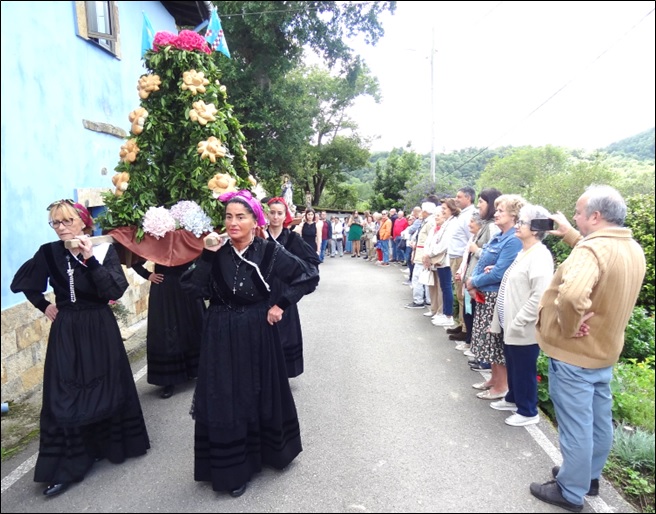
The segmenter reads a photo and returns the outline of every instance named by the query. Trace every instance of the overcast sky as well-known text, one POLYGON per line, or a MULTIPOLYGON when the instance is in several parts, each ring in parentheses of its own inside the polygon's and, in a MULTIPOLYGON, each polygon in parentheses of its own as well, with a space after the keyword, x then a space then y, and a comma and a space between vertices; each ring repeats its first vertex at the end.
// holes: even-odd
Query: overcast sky
POLYGON ((655 126, 655 18, 653 1, 591 2, 398 2, 396 14, 382 17, 386 34, 374 48, 357 42, 356 47, 380 82, 383 99, 381 105, 369 100, 358 101, 350 115, 359 123, 361 134, 378 138, 370 145, 373 152, 404 146, 411 140, 413 149, 421 153, 430 153, 432 122, 435 128, 435 153, 441 153, 470 147, 533 146, 553 145, 593 150, 655 126), (431 82, 431 51, 433 47, 434 78, 431 82), (431 116, 431 90, 434 98, 434 116, 431 116))

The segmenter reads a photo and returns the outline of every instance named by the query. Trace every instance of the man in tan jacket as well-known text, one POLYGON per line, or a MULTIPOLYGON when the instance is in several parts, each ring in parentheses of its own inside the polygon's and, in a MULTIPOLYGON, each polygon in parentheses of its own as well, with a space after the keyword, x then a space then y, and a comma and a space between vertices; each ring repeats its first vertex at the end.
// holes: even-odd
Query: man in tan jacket
POLYGON ((643 250, 633 238, 631 230, 623 227, 627 207, 620 194, 609 186, 594 185, 587 188, 576 204, 574 219, 580 232, 572 228, 565 217, 559 213, 550 217, 559 225, 551 234, 564 236, 564 241, 573 246, 571 254, 558 268, 538 307, 537 338, 542 351, 549 357, 549 391, 556 413, 563 464, 552 469, 555 480, 544 484, 532 483, 529 488, 533 495, 543 501, 574 512, 583 510, 584 496, 598 494, 598 481, 612 446, 613 438, 611 381, 613 365, 618 361, 624 342, 624 333, 643 282, 646 266, 643 250))

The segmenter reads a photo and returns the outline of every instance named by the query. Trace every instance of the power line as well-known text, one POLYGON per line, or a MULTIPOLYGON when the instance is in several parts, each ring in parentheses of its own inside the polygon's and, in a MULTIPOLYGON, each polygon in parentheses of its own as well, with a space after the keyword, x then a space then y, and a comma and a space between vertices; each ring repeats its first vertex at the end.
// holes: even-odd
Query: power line
POLYGON ((536 107, 522 119, 511 128, 491 142, 479 152, 466 161, 452 172, 456 172, 487 150, 493 145, 500 140, 516 129, 556 96, 578 78, 586 70, 599 60, 625 38, 650 16, 656 9, 652 9, 647 13, 637 22, 622 34, 609 46, 599 54, 579 71, 579 72, 566 82, 546 99, 536 107))

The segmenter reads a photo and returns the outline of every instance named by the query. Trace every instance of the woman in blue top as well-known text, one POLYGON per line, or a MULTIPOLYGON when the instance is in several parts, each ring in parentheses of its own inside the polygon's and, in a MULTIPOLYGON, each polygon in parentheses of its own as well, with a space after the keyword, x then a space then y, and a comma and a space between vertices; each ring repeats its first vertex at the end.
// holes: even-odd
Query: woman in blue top
POLYGON ((471 350, 477 359, 491 364, 492 374, 488 389, 477 394, 480 399, 494 400, 503 398, 508 391, 507 376, 503 347, 503 338, 501 334, 490 333, 490 328, 495 308, 499 288, 506 269, 512 264, 522 247, 521 241, 515 237, 515 226, 519 218, 520 209, 527 203, 520 195, 500 195, 495 201, 494 223, 501 230, 485 246, 471 277, 467 281, 466 286, 471 297, 475 299, 477 291, 484 295, 484 302, 475 309, 471 342, 471 350))

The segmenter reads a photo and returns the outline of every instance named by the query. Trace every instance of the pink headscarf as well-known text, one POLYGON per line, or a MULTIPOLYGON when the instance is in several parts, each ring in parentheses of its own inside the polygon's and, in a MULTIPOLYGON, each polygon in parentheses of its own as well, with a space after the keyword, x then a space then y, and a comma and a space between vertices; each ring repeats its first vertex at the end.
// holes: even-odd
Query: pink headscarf
POLYGON ((266 202, 269 206, 274 203, 279 203, 285 206, 286 211, 286 215, 283 223, 283 227, 287 228, 293 221, 293 217, 290 212, 290 210, 284 199, 281 197, 275 197, 266 202))
POLYGON ((87 208, 83 205, 79 203, 74 203, 74 207, 78 213, 85 226, 85 227, 89 228, 93 227, 94 223, 93 219, 90 214, 87 208))
POLYGON ((242 202, 249 206, 253 212, 255 214, 258 226, 262 227, 266 226, 266 219, 260 201, 253 197, 250 191, 246 190, 241 190, 236 192, 228 192, 221 194, 218 198, 219 202, 227 203, 234 199, 242 202))

